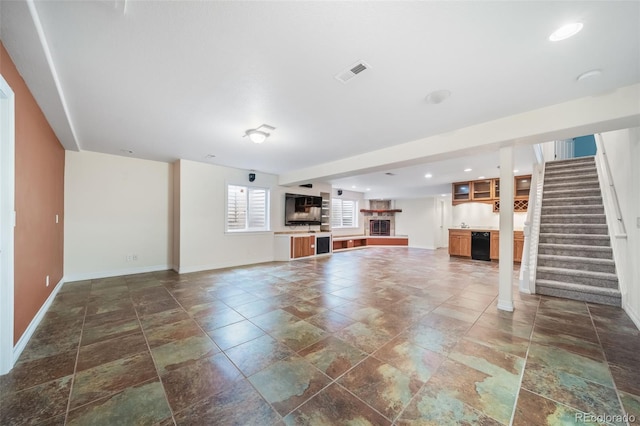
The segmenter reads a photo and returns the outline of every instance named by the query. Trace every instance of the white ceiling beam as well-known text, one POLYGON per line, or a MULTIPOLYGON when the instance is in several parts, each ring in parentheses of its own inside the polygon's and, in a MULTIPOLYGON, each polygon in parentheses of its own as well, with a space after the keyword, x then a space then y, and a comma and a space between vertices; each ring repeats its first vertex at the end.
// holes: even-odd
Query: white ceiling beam
POLYGON ((47 119, 63 147, 68 150, 79 151, 80 147, 58 74, 55 65, 35 4, 33 0, 3 2, 0 28, 2 40, 13 61, 47 119))
POLYGON ((635 84, 598 96, 591 96, 459 129, 455 131, 429 137, 307 168, 280 175, 279 185, 287 186, 316 181, 322 181, 410 166, 492 150, 511 144, 531 144, 586 135, 600 132, 640 126, 640 84, 635 84))

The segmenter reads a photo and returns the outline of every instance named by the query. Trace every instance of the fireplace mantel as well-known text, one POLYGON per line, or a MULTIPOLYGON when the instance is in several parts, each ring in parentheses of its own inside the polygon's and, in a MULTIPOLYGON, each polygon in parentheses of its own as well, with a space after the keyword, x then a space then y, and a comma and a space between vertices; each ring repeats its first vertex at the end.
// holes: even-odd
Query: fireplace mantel
POLYGON ((397 213, 402 212, 402 209, 360 209, 360 212, 365 213, 397 213))

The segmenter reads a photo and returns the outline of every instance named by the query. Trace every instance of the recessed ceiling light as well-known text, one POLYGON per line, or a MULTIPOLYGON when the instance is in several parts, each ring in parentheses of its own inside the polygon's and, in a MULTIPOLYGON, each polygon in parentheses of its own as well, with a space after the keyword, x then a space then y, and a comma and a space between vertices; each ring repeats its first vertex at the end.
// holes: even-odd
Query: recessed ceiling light
POLYGON ((354 189, 357 187, 354 185, 352 185, 351 188, 354 189))
POLYGON ((451 91, 444 89, 440 89, 442 90, 437 90, 430 93, 425 97, 426 102, 430 104, 439 104, 451 96, 451 91))
POLYGON ((485 176, 479 176, 478 179, 485 179, 485 176))
POLYGON ((576 79, 578 81, 582 81, 586 79, 590 79, 591 78, 600 76, 602 74, 602 70, 598 69, 594 69, 583 73, 579 75, 576 79))
POLYGON ((432 178, 432 174, 428 173, 423 177, 428 178, 432 178))
POLYGON ((520 171, 518 169, 514 169, 513 172, 513 173, 517 173, 520 171))
POLYGON ((366 191, 370 191, 372 189, 370 188, 366 188, 366 191))
POLYGON ((570 23, 563 26, 558 29, 552 33, 549 37, 549 41, 559 41, 564 40, 573 36, 583 29, 583 24, 578 22, 570 23))
POLYGON ((473 170, 471 168, 467 168, 463 170, 465 171, 463 172, 469 172, 473 170))
POLYGON ((447 194, 441 194, 442 198, 443 197, 447 196, 447 194))

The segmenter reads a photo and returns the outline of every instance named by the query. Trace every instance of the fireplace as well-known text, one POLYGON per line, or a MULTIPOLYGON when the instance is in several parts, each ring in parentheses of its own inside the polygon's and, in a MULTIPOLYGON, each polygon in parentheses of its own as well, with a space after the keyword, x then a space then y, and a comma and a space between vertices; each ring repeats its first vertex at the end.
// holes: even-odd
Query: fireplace
POLYGON ((378 219, 371 219, 369 222, 369 235, 374 236, 391 236, 391 220, 386 219, 382 220, 378 219))

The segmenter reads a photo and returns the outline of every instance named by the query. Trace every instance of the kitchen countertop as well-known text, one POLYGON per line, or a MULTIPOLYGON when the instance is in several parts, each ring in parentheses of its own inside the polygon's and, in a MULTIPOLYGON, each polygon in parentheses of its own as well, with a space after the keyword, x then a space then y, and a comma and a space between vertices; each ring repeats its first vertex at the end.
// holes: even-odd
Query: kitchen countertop
MULTIPOLYGON (((492 232, 499 231, 499 229, 494 227, 477 227, 473 226, 473 227, 464 228, 458 227, 451 227, 447 229, 452 230, 460 230, 478 232, 492 232)), ((523 229, 519 228, 514 228, 514 231, 518 232, 519 231, 523 231, 523 229)))

